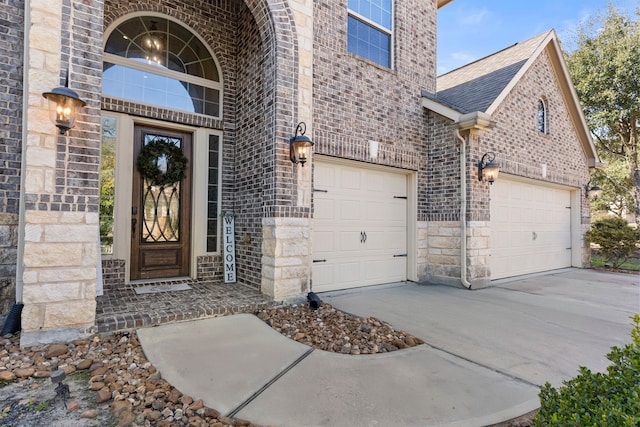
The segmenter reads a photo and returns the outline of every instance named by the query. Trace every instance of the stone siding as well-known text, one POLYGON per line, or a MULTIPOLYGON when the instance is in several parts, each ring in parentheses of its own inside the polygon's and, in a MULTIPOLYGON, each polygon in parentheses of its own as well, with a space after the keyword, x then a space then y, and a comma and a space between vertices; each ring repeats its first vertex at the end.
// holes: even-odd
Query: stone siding
MULTIPOLYGON (((430 221, 426 227, 428 235, 427 240, 427 266, 425 280, 430 283, 437 283, 450 285, 461 286, 461 225, 459 221, 430 221)), ((490 222, 468 221, 467 226, 466 240, 467 244, 466 265, 466 278, 473 289, 485 287, 489 284, 490 272, 490 222)))
POLYGON ((99 79, 102 69, 102 3, 98 1, 35 0, 30 2, 29 66, 27 70, 29 83, 25 156, 22 160, 26 171, 22 196, 24 200, 24 212, 23 295, 21 344, 26 345, 71 339, 92 331, 95 322, 96 283, 99 189, 100 127, 99 104, 99 79), (80 112, 74 129, 61 136, 49 119, 48 107, 42 93, 64 84, 68 69, 69 85, 87 104, 80 112))
POLYGON ((278 301, 307 292, 310 288, 310 269, 309 265, 311 252, 310 243, 310 221, 306 218, 264 218, 263 222, 262 259, 263 267, 262 271, 263 277, 261 291, 278 301))

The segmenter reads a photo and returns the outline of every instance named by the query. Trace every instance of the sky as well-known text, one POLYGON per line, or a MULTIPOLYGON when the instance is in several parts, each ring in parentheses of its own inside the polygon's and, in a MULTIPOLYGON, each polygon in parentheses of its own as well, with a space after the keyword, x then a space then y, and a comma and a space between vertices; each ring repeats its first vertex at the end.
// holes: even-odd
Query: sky
MULTIPOLYGON (((572 35, 580 24, 607 10, 607 0, 454 0, 439 10, 438 15, 438 75, 442 74, 501 50, 518 42, 523 41, 554 28, 561 42, 568 46, 572 35)), ((613 0, 612 3, 624 11, 634 14, 640 0, 613 0)))

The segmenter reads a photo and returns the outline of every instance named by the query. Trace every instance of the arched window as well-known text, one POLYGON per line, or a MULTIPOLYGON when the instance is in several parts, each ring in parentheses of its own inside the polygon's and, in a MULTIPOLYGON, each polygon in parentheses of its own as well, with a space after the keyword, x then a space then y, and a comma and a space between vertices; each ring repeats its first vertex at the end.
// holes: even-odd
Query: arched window
POLYGON ((537 120, 537 125, 538 131, 544 134, 548 134, 548 115, 547 106, 546 102, 544 98, 540 98, 538 101, 537 120))
POLYGON ((104 49, 103 80, 102 94, 159 106, 217 117, 221 116, 222 85, 218 65, 207 47, 192 31, 175 22, 159 16, 137 16, 125 20, 117 25, 109 34, 104 49))

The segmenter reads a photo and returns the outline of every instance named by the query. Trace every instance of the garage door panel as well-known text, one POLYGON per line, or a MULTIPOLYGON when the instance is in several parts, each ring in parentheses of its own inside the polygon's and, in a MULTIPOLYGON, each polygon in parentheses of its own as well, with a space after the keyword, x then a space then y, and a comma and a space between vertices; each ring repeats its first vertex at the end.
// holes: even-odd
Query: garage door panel
POLYGON ((314 188, 323 190, 314 194, 314 213, 312 231, 312 241, 313 259, 325 261, 313 264, 312 289, 318 292, 406 280, 406 257, 394 258, 394 255, 405 254, 407 249, 407 200, 393 197, 406 195, 407 178, 404 174, 369 169, 348 165, 317 161, 314 170, 314 188), (320 215, 316 215, 318 207, 320 215))
POLYGON ((361 206, 361 202, 357 200, 341 200, 339 203, 339 214, 337 217, 338 220, 359 220, 362 216, 361 206))
POLYGON ((350 230, 348 231, 342 231, 338 233, 340 241, 338 247, 337 246, 338 252, 334 255, 341 256, 347 256, 351 252, 359 253, 362 249, 361 237, 360 232, 350 230))
POLYGON ((394 255, 405 252, 406 246, 406 232, 403 230, 399 231, 385 230, 379 231, 366 231, 366 251, 372 254, 382 252, 394 255))
POLYGON ((378 200, 373 201, 364 201, 365 206, 364 217, 364 221, 384 221, 389 218, 389 214, 388 210, 385 205, 384 201, 378 200))
POLYGON ((360 190, 362 185, 361 181, 362 175, 361 171, 349 169, 341 168, 339 169, 340 179, 340 188, 347 190, 360 190))
POLYGON ((402 260, 398 259, 390 262, 387 260, 375 260, 364 263, 364 267, 365 277, 369 284, 382 283, 386 283, 405 280, 404 279, 406 268, 405 264, 402 260))
POLYGON ((491 276, 495 279, 571 266, 571 216, 570 207, 571 191, 567 190, 511 180, 507 177, 502 177, 491 187, 491 276))
POLYGON ((334 220, 336 213, 335 201, 330 199, 322 198, 316 198, 314 208, 314 216, 318 221, 323 220, 334 220))
POLYGON ((397 199, 395 200, 400 200, 395 202, 391 202, 387 204, 388 216, 387 220, 399 223, 406 224, 406 217, 405 219, 406 211, 406 200, 397 199))
POLYGON ((336 232, 330 231, 318 231, 314 233, 314 253, 319 254, 330 253, 336 250, 336 246, 335 243, 336 239, 334 236, 336 232))
POLYGON ((336 278, 338 282, 351 283, 357 282, 360 278, 361 274, 360 267, 361 261, 343 261, 337 264, 335 269, 337 274, 336 278))
POLYGON ((331 166, 320 168, 316 168, 314 171, 314 178, 316 182, 322 182, 323 188, 335 188, 337 180, 336 175, 336 168, 331 166))
POLYGON ((326 264, 314 263, 313 269, 313 273, 314 289, 320 289, 325 288, 329 286, 333 283, 335 283, 334 272, 334 268, 331 266, 326 264))

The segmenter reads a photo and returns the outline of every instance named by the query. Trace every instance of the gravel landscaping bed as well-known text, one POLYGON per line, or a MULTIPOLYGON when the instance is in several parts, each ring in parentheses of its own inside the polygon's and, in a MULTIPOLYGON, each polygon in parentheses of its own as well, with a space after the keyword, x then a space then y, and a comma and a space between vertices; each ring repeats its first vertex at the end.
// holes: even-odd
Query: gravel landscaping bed
MULTIPOLYGON (((227 418, 214 409, 205 407, 202 401, 183 394, 164 380, 154 366, 146 359, 134 331, 93 337, 69 343, 20 348, 18 335, 0 338, 0 426, 43 426, 78 427, 101 426, 187 426, 192 427, 259 426, 246 420, 227 418), (63 383, 69 386, 70 393, 65 402, 57 393, 50 377, 55 370, 63 370, 67 376, 63 383)), ((280 333, 299 342, 322 350, 354 355, 384 353, 423 344, 419 339, 396 329, 375 318, 358 318, 339 311, 323 302, 317 310, 310 310, 305 304, 258 311, 256 315, 280 333)), ((529 418, 520 422, 500 425, 512 427, 527 427, 529 418)))
POLYGON ((383 353, 415 346, 424 342, 404 332, 395 330, 390 326, 373 317, 363 318, 355 317, 340 311, 325 303, 321 303, 320 307, 316 310, 311 310, 305 305, 296 305, 277 308, 260 310, 256 315, 277 331, 294 340, 321 350, 353 355, 383 353))
POLYGON ((39 426, 81 427, 90 426, 188 426, 193 427, 258 426, 248 421, 226 418, 214 409, 205 407, 202 401, 183 394, 161 378, 160 374, 146 358, 134 332, 94 337, 69 343, 19 348, 19 336, 6 337, 1 340, 0 361, 0 425, 32 427, 39 426), (55 386, 49 378, 54 370, 62 369, 68 378, 62 382, 69 386, 70 395, 66 402, 55 393, 55 386))

